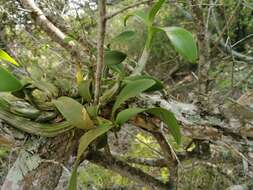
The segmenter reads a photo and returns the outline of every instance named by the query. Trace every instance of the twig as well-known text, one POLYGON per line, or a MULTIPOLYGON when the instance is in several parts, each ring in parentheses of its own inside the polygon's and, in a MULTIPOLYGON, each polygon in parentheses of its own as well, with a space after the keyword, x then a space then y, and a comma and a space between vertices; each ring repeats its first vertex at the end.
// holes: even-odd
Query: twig
POLYGON ((178 178, 177 174, 178 170, 178 164, 174 154, 173 155, 172 150, 170 146, 167 142, 165 138, 162 133, 158 132, 153 132, 152 134, 157 141, 164 155, 165 159, 167 162, 167 166, 169 170, 170 174, 169 175, 169 182, 172 184, 176 184, 177 178, 178 178))
MULTIPOLYGON (((111 19, 116 16, 132 8, 133 8, 146 4, 151 3, 155 0, 144 0, 146 1, 142 1, 128 6, 111 14, 106 17, 107 20, 111 19)), ((178 3, 182 3, 182 4, 186 3, 183 1, 169 0, 166 2, 171 3, 175 3, 175 6, 180 7, 176 4, 178 3)), ((204 6, 208 6, 211 4, 201 4, 204 6)), ((214 6, 222 6, 222 4, 217 4, 214 6)), ((190 5, 193 6, 197 6, 200 4, 195 4, 197 5, 190 5)))
POLYGON ((144 0, 146 1, 142 1, 128 6, 122 9, 111 14, 107 16, 106 15, 106 20, 108 20, 126 11, 132 8, 134 8, 144 4, 147 4, 152 2, 155 0, 144 0))
MULTIPOLYGON (((171 153, 173 157, 174 157, 177 162, 178 165, 182 168, 183 168, 181 163, 177 155, 172 146, 169 142, 166 141, 168 145, 170 148, 171 153)), ((161 123, 161 132, 164 137, 166 136, 166 135, 163 129, 163 123, 161 123)))
POLYGON ((95 77, 95 81, 94 104, 97 105, 98 105, 99 101, 101 81, 102 73, 104 65, 104 44, 106 29, 106 18, 105 20, 106 12, 106 0, 100 0, 99 2, 98 0, 99 13, 98 32, 98 38, 97 49, 98 53, 96 69, 95 77))
POLYGON ((231 72, 231 90, 233 94, 234 88, 234 76, 235 64, 235 60, 234 56, 232 52, 233 50, 231 46, 230 31, 227 19, 225 10, 224 10, 225 26, 227 28, 226 32, 227 30, 227 40, 226 45, 227 43, 230 48, 230 54, 232 59, 231 72))
MULTIPOLYGON (((231 50, 228 46, 227 47, 223 38, 221 38, 219 42, 219 44, 223 50, 224 51, 227 53, 232 53, 234 57, 238 58, 239 59, 243 60, 250 63, 253 63, 253 57, 245 55, 234 50, 231 50)), ((212 23, 214 26, 219 36, 220 33, 221 35, 221 30, 218 23, 215 11, 213 9, 212 13, 213 19, 212 18, 212 23)))
POLYGON ((234 10, 231 15, 227 21, 225 26, 224 26, 222 30, 219 34, 218 38, 215 42, 215 45, 212 49, 218 48, 217 47, 219 43, 222 38, 223 35, 228 28, 228 27, 232 22, 234 20, 236 11, 237 11, 240 6, 241 2, 241 0, 239 0, 234 10))
POLYGON ((251 34, 250 34, 238 41, 232 45, 231 44, 231 48, 235 47, 235 46, 244 41, 252 37, 253 37, 253 33, 251 34))

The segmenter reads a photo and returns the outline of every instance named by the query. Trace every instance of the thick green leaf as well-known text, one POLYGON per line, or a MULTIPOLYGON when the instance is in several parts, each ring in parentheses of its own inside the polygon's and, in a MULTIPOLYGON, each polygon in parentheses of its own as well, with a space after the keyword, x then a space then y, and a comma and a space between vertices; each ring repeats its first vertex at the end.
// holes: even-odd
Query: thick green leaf
POLYGON ((94 125, 88 113, 84 107, 80 103, 73 99, 68 97, 61 97, 53 101, 53 102, 57 108, 67 121, 72 125, 79 128, 84 129, 90 129, 94 128, 94 125))
POLYGON ((153 91, 160 90, 164 89, 164 84, 158 79, 152 76, 146 75, 138 75, 134 76, 129 76, 125 78, 124 78, 123 82, 128 83, 138 80, 143 79, 147 79, 154 80, 155 82, 155 84, 153 86, 146 90, 148 92, 153 91))
POLYGON ((163 108, 150 108, 146 109, 140 108, 130 108, 122 111, 117 115, 116 119, 116 123, 120 125, 124 124, 126 122, 131 118, 140 113, 143 112, 149 113, 157 117, 163 121, 167 126, 170 130, 177 143, 180 144, 181 140, 180 126, 179 126, 175 117, 173 113, 163 108))
POLYGON ((80 139, 80 143, 78 148, 77 159, 81 159, 80 158, 86 149, 92 141, 93 141, 100 136, 104 134, 108 131, 113 127, 113 125, 109 125, 103 124, 105 125, 98 126, 97 128, 90 130, 83 135, 80 139))
POLYGON ((170 130, 171 133, 175 139, 178 144, 182 143, 181 142, 181 137, 180 126, 179 126, 175 117, 173 113, 163 108, 152 108, 145 111, 161 119, 167 126, 170 130))
POLYGON ((120 43, 120 44, 124 42, 129 42, 129 40, 133 39, 133 38, 135 34, 135 32, 130 30, 126 31, 125 31, 121 33, 112 39, 110 44, 116 43, 120 43))
POLYGON ((22 83, 13 75, 5 69, 1 67, 0 68, 0 92, 11 92, 19 90, 23 87, 22 83))
POLYGON ((117 98, 113 107, 112 114, 113 117, 115 112, 120 106, 120 105, 128 99, 136 96, 148 89, 155 84, 155 81, 153 80, 147 79, 144 79, 140 80, 134 81, 126 85, 121 91, 117 98))
POLYGON ((19 65, 9 54, 4 51, 0 49, 0 60, 4 60, 9 62, 17 66, 19 66, 19 65))
POLYGON ((164 28, 160 28, 165 31, 172 44, 181 56, 182 56, 187 60, 193 63, 195 63, 197 59, 198 55, 196 42, 190 32, 180 27, 168 27, 164 28))
POLYGON ((119 64, 123 62, 126 58, 127 57, 126 54, 122 53, 123 52, 112 50, 114 51, 105 51, 105 64, 108 66, 119 64))
POLYGON ((92 98, 91 95, 90 89, 91 83, 93 81, 89 80, 84 80, 86 81, 81 81, 79 85, 78 84, 78 88, 79 94, 83 97, 81 98, 85 99, 83 100, 88 102, 91 101, 92 98))
POLYGON ((155 17, 158 12, 162 6, 165 1, 166 0, 159 0, 151 9, 149 13, 149 22, 152 23, 153 23, 155 17))
POLYGON ((69 184, 68 190, 76 190, 77 184, 77 170, 79 163, 80 159, 84 152, 87 148, 91 142, 92 142, 97 138, 109 131, 113 126, 114 125, 112 125, 105 124, 100 126, 85 133, 80 139, 80 141, 78 149, 77 158, 72 172, 69 184))
POLYGON ((141 10, 137 11, 126 16, 124 20, 124 24, 126 27, 126 24, 129 18, 133 16, 134 17, 135 17, 147 25, 149 25, 149 11, 148 11, 141 10))
POLYGON ((142 108, 129 108, 127 109, 126 109, 117 114, 116 120, 115 120, 117 124, 121 125, 128 121, 129 119, 142 112, 146 111, 146 109, 142 108))

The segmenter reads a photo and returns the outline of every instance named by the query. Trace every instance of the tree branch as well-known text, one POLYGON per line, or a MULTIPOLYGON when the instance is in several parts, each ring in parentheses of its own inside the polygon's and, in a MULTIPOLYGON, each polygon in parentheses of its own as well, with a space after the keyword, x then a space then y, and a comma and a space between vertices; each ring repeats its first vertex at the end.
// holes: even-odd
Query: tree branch
POLYGON ((96 69, 95 78, 95 90, 94 94, 95 97, 94 102, 96 106, 99 102, 101 77, 102 77, 102 73, 104 65, 104 44, 106 29, 106 18, 105 20, 106 12, 106 0, 100 0, 101 1, 98 1, 99 10, 99 14, 98 33, 98 37, 97 50, 98 52, 96 69))
POLYGON ((167 190, 172 190, 173 188, 171 184, 169 183, 165 184, 159 180, 145 173, 141 170, 137 168, 135 168, 124 162, 114 157, 110 157, 107 155, 100 152, 93 152, 89 154, 88 154, 86 158, 88 160, 93 163, 103 167, 105 168, 116 172, 123 176, 128 178, 152 189, 167 190))
POLYGON ((67 39, 67 35, 65 34, 51 22, 47 18, 39 7, 37 7, 37 6, 33 0, 20 0, 22 5, 25 8, 31 11, 31 15, 32 17, 38 25, 42 28, 44 32, 46 32, 51 39, 59 44, 68 51, 70 52, 73 57, 80 61, 82 61, 86 59, 87 58, 84 52, 87 54, 89 50, 85 47, 84 47, 79 44, 74 40, 69 40, 67 39))
POLYGON ((108 20, 126 11, 132 8, 134 8, 144 4, 147 4, 152 2, 155 0, 144 0, 146 1, 142 1, 128 6, 109 15, 107 17, 106 15, 106 20, 108 20))

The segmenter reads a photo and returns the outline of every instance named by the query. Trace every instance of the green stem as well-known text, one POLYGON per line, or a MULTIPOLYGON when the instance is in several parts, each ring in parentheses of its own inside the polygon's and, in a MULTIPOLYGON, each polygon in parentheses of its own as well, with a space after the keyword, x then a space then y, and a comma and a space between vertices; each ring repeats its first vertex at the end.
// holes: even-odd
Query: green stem
POLYGON ((133 76, 138 75, 140 75, 143 70, 144 70, 149 57, 150 49, 146 46, 145 46, 142 54, 140 60, 139 58, 138 64, 134 70, 132 74, 133 76))
POLYGON ((131 75, 133 76, 138 75, 140 75, 144 70, 149 57, 150 52, 151 48, 151 45, 153 37, 153 31, 151 30, 151 26, 149 26, 148 29, 148 35, 144 49, 140 58, 138 62, 138 64, 131 75))

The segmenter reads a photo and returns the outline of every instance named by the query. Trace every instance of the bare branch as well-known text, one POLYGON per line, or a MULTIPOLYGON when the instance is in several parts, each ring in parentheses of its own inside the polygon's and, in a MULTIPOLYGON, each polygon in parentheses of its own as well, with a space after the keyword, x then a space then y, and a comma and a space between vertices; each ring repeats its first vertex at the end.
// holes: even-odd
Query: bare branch
POLYGON ((235 17, 237 11, 241 4, 241 0, 239 0, 237 4, 232 13, 228 19, 225 26, 224 26, 222 30, 219 34, 219 36, 217 40, 215 42, 215 46, 212 48, 216 48, 218 43, 224 38, 222 38, 224 33, 225 33, 226 30, 228 30, 229 25, 232 23, 235 17))
POLYGON ((231 45, 231 49, 232 48, 236 46, 240 43, 244 42, 245 40, 249 40, 248 39, 253 37, 253 33, 250 34, 241 39, 235 43, 231 45))
POLYGON ((95 98, 94 102, 96 106, 99 102, 101 77, 102 77, 102 73, 104 65, 104 44, 106 29, 106 18, 105 20, 106 12, 106 0, 100 0, 101 1, 98 1, 99 10, 99 14, 98 33, 98 38, 97 49, 98 53, 96 69, 95 78, 95 90, 94 95, 95 93, 95 98))
POLYGON ((146 1, 142 1, 128 6, 122 9, 111 14, 106 17, 107 21, 108 20, 126 11, 132 8, 134 8, 144 4, 147 4, 152 2, 155 0, 144 0, 146 1))
POLYGON ((33 0, 21 0, 22 5, 27 9, 31 11, 31 15, 32 17, 35 21, 48 35, 51 39, 59 44, 66 49, 71 53, 73 57, 75 57, 79 60, 83 61, 86 56, 82 54, 82 51, 86 52, 87 54, 88 50, 84 47, 80 46, 75 40, 65 40, 67 39, 67 35, 65 34, 51 22, 48 19, 44 14, 41 9, 37 6, 33 0))

